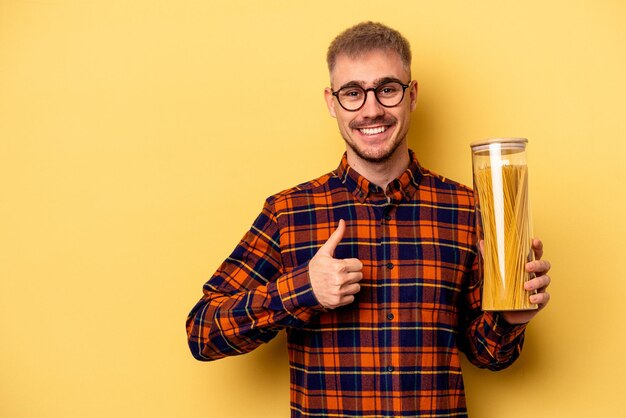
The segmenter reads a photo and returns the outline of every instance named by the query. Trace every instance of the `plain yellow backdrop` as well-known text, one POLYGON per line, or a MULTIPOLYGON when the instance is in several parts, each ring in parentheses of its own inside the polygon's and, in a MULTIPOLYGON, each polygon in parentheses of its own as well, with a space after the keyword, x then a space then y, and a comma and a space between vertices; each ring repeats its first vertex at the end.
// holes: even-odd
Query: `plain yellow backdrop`
POLYGON ((499 135, 528 137, 534 229, 546 244, 546 258, 553 263, 552 303, 528 328, 525 350, 518 362, 504 372, 492 373, 464 364, 469 408, 473 417, 626 417, 624 395, 626 328, 624 252, 626 200, 626 3, 617 0, 583 1, 297 1, 0 0, 0 417, 284 417, 289 415, 288 368, 284 336, 248 355, 203 364, 192 359, 187 348, 183 322, 206 281, 250 225, 268 195, 336 168, 345 147, 323 103, 323 88, 329 84, 324 60, 327 45, 339 31, 362 20, 382 21, 400 30, 413 43, 413 77, 420 82, 418 107, 411 120, 410 143, 425 166, 466 184, 471 181, 470 141, 499 135))

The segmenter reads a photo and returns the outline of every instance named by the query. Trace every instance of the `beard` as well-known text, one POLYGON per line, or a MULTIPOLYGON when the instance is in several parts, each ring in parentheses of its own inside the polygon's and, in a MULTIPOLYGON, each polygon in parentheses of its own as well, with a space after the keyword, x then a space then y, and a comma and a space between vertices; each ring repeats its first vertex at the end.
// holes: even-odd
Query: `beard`
MULTIPOLYGON (((395 152, 402 143, 406 135, 406 131, 392 139, 390 143, 386 144, 386 147, 378 149, 367 149, 358 146, 358 144, 347 134, 341 134, 348 147, 360 158, 370 163, 383 163, 387 161, 393 156, 395 152)), ((374 125, 396 126, 397 119, 390 115, 377 118, 364 120, 357 122, 356 121, 350 122, 349 127, 352 129, 358 129, 374 125)))

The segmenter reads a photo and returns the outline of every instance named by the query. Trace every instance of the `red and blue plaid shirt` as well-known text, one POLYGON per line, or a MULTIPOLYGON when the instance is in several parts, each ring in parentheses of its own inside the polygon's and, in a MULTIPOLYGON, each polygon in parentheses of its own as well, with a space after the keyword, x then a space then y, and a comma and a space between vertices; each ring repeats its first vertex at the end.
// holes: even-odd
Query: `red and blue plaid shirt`
POLYGON ((507 367, 518 357, 523 343, 524 326, 510 326, 496 314, 480 311, 480 280, 477 269, 474 205, 472 190, 420 167, 412 151, 410 167, 383 191, 349 167, 345 154, 338 169, 317 179, 268 198, 261 213, 234 251, 204 286, 204 296, 192 310, 187 321, 189 346, 196 359, 209 360, 245 353, 270 340, 282 329, 287 331, 291 382, 291 409, 293 417, 419 417, 467 416, 459 354, 462 350, 473 364, 495 370, 507 367), (363 264, 361 289, 353 303, 333 310, 325 310, 316 299, 308 278, 308 262, 336 228, 340 218, 346 221, 347 230, 335 253, 335 258, 358 258, 363 264))

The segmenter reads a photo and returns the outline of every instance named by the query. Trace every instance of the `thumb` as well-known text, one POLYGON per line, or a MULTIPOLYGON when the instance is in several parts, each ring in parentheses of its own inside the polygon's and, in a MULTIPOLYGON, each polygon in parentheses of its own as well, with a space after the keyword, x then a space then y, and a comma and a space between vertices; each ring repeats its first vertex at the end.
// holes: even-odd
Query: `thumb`
POLYGON ((336 229, 318 251, 318 253, 332 257, 334 256, 334 252, 336 248, 343 238, 346 228, 345 221, 341 218, 336 229))

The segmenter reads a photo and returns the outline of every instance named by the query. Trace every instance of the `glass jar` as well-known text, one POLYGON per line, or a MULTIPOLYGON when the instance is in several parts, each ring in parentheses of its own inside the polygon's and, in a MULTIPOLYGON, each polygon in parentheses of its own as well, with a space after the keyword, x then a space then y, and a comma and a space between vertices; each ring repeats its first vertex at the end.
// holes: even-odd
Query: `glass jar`
POLYGON ((482 309, 486 311, 534 310, 538 306, 529 302, 530 293, 524 289, 524 283, 532 277, 525 269, 525 264, 535 258, 532 249, 532 229, 528 195, 528 176, 526 146, 528 141, 524 138, 497 138, 471 143, 479 251, 480 271, 483 278, 482 309))

